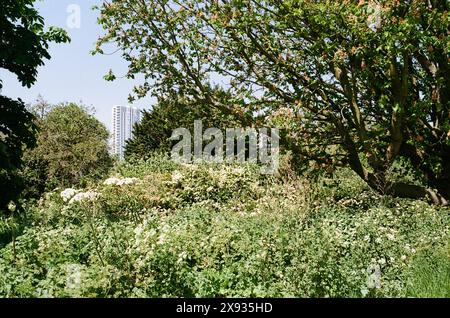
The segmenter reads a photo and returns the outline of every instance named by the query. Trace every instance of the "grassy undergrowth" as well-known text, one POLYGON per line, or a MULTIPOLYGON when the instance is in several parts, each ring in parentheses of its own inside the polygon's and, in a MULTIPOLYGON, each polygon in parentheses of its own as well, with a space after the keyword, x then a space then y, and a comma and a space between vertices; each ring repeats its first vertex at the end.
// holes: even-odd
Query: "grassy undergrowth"
POLYGON ((351 172, 345 169, 339 170, 332 176, 321 177, 313 182, 305 179, 261 176, 257 166, 195 165, 178 165, 159 156, 145 162, 123 163, 115 169, 114 178, 89 188, 70 191, 56 190, 45 195, 39 202, 29 205, 19 225, 6 218, 0 220, 0 296, 7 297, 334 297, 450 297, 449 209, 432 206, 425 202, 379 196, 371 191, 351 172), (16 233, 15 245, 11 240, 13 229, 16 233))

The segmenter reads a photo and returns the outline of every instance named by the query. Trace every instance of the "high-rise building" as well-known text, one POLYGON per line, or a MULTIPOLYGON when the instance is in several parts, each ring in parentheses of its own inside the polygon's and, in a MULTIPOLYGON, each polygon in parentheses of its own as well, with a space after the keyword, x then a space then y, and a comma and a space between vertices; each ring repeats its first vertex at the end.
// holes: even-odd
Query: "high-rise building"
POLYGON ((124 156, 124 150, 126 143, 128 139, 132 138, 133 134, 133 129, 134 125, 140 121, 141 115, 141 111, 135 107, 121 106, 114 106, 112 113, 113 118, 112 145, 112 150, 113 154, 117 155, 122 160, 124 156))

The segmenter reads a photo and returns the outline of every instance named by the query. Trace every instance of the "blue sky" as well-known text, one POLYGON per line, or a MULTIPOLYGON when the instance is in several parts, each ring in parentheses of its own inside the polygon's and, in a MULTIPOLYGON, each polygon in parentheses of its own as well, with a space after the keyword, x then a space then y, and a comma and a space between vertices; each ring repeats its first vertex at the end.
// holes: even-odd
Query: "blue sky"
MULTIPOLYGON (((97 38, 105 32, 96 22, 98 12, 92 10, 92 5, 101 4, 102 0, 45 0, 36 2, 36 7, 45 19, 47 26, 56 26, 66 29, 72 40, 70 44, 51 44, 50 48, 51 60, 47 60, 44 66, 39 69, 39 73, 36 84, 30 89, 21 86, 14 75, 0 68, 0 76, 3 80, 3 86, 2 94, 12 98, 21 98, 27 103, 33 103, 40 94, 51 103, 68 102, 82 102, 87 105, 96 107, 96 117, 111 129, 111 114, 113 105, 128 105, 127 98, 135 83, 126 79, 119 79, 113 82, 106 82, 103 77, 111 67, 117 75, 125 74, 127 67, 119 53, 107 56, 103 55, 91 56, 90 51, 94 48, 97 38), (77 5, 80 9, 80 28, 72 28, 70 23, 73 11, 69 13, 70 5, 77 5)), ((150 109, 155 100, 149 97, 137 101, 132 105, 141 109, 150 109)))

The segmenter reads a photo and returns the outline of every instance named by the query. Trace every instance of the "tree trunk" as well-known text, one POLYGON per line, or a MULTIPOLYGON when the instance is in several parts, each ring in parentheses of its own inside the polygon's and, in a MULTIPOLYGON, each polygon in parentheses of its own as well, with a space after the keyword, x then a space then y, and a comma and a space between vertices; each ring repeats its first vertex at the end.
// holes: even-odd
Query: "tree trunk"
POLYGON ((422 199, 429 198, 433 204, 446 206, 449 205, 449 201, 442 195, 438 192, 426 188, 421 186, 413 185, 408 184, 399 182, 392 184, 388 193, 394 196, 403 198, 422 199))
POLYGON ((401 182, 396 182, 392 183, 386 180, 384 172, 380 172, 376 174, 372 173, 367 174, 366 178, 363 178, 370 187, 374 190, 378 192, 383 195, 390 195, 395 197, 415 199, 429 199, 433 204, 438 205, 446 206, 450 205, 450 199, 447 192, 443 191, 440 186, 437 191, 421 186, 414 185, 401 182))

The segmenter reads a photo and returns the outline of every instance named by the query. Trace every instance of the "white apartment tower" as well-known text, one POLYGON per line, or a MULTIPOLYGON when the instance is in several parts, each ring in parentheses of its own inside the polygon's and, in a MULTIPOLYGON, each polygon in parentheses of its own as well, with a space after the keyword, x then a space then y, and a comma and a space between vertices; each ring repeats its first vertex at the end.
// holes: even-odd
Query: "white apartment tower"
POLYGON ((112 150, 113 154, 117 155, 119 159, 123 159, 124 155, 124 150, 126 143, 128 139, 132 138, 133 134, 133 126, 140 121, 141 115, 141 111, 135 107, 121 106, 113 106, 113 115, 112 150))

